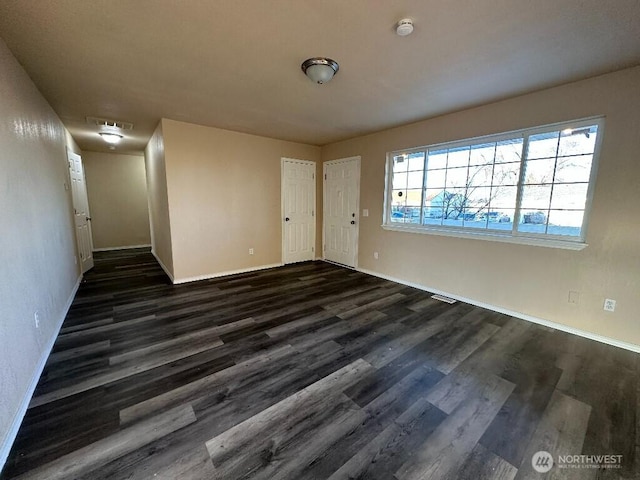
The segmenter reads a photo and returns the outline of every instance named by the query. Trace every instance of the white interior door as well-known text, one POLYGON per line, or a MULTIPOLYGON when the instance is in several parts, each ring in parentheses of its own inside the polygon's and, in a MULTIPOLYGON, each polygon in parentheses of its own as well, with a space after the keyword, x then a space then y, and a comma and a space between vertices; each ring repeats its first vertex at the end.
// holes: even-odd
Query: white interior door
POLYGON ((81 156, 67 149, 67 151, 70 173, 72 196, 74 213, 75 231, 80 259, 82 273, 84 273, 93 267, 94 263, 92 254, 93 248, 89 208, 84 171, 82 163, 81 156))
POLYGON ((283 236, 283 264, 312 260, 315 258, 315 204, 316 200, 315 175, 316 166, 315 162, 282 158, 282 214, 283 236))
POLYGON ((354 157, 324 163, 324 191, 323 227, 324 234, 323 245, 324 259, 352 267, 357 267, 357 254, 359 221, 360 157, 354 157))

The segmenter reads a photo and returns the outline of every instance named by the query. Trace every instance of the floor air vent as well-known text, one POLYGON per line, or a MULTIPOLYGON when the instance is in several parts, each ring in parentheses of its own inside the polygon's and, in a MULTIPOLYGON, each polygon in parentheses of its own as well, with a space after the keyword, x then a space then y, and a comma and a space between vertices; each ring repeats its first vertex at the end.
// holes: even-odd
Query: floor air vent
POLYGON ((455 299, 440 295, 436 294, 434 295, 432 295, 431 298, 441 301, 451 304, 458 302, 455 299))

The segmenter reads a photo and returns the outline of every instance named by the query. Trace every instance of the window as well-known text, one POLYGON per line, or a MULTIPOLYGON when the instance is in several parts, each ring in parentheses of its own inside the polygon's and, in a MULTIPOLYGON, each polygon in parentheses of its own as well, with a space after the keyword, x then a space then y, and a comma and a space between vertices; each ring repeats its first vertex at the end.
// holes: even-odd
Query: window
POLYGON ((588 119, 456 142, 394 152, 388 155, 386 204, 384 228, 467 237, 475 237, 578 249, 583 248, 591 193, 595 178, 596 155, 602 134, 603 119, 588 119))

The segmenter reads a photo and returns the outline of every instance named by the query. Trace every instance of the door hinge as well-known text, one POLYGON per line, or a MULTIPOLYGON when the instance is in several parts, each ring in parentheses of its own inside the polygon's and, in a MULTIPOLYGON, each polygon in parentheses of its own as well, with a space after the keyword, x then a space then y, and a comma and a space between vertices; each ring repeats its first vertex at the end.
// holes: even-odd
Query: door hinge
POLYGON ((327 179, 327 175, 325 173, 324 175, 324 179, 326 180, 327 179))
POLYGON ((323 245, 323 250, 326 250, 326 244, 323 245))
POLYGON ((312 173, 312 179, 315 179, 315 175, 316 174, 312 173))
POLYGON ((314 216, 315 214, 313 210, 312 209, 311 215, 314 216))
POLYGON ((314 252, 314 247, 311 248, 312 252, 313 254, 314 252))

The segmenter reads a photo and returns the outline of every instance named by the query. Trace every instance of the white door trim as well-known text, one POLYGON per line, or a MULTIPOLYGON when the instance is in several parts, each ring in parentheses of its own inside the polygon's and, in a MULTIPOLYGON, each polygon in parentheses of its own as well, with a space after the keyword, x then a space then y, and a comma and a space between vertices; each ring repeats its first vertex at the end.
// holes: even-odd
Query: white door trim
POLYGON ((284 168, 286 162, 298 163, 314 167, 313 181, 313 218, 314 218, 311 238, 311 242, 313 250, 313 260, 317 259, 319 253, 315 252, 316 240, 316 236, 317 210, 316 212, 317 192, 315 176, 317 172, 316 163, 315 161, 302 160, 288 157, 281 157, 281 238, 281 263, 285 265, 285 251, 286 245, 285 238, 285 225, 284 221, 285 215, 285 191, 284 187, 285 183, 284 168))
POLYGON ((357 167, 356 172, 357 187, 356 204, 356 218, 355 216, 356 225, 354 237, 354 264, 352 268, 358 269, 359 241, 360 205, 359 203, 360 199, 361 160, 361 156, 353 156, 324 162, 323 165, 323 211, 322 234, 322 259, 331 263, 331 261, 326 259, 325 251, 326 249, 326 231, 325 226, 326 218, 325 214, 327 207, 326 166, 342 163, 353 162, 355 161, 357 167))

